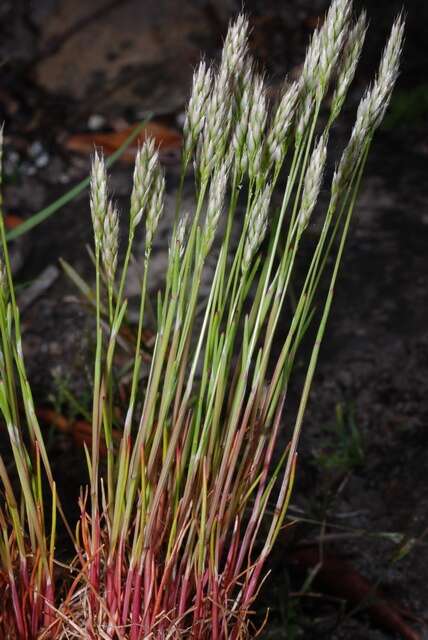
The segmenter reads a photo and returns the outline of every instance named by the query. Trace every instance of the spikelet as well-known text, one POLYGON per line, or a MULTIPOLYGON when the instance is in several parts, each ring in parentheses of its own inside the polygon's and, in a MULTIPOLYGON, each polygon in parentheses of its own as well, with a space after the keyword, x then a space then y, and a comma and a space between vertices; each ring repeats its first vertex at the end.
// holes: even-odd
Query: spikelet
POLYGON ((350 85, 354 77, 355 73, 364 43, 367 29, 367 20, 366 13, 364 10, 355 24, 349 33, 347 41, 344 48, 341 64, 339 70, 336 87, 332 100, 331 108, 330 123, 337 117, 343 105, 350 85))
POLYGON ((250 116, 253 91, 253 72, 252 65, 249 64, 243 77, 243 79, 237 107, 236 123, 231 142, 231 153, 235 162, 238 171, 241 175, 248 169, 248 156, 245 148, 250 116))
POLYGON ((348 25, 352 4, 349 0, 334 0, 321 27, 314 32, 306 55, 300 82, 300 98, 299 115, 297 127, 297 137, 301 138, 310 120, 315 104, 321 101, 327 89, 329 80, 347 35, 348 25))
POLYGON ((169 262, 172 264, 175 260, 177 256, 180 260, 184 254, 185 244, 185 239, 186 233, 189 217, 189 213, 184 213, 180 218, 174 230, 169 249, 169 262))
POLYGON ((119 221, 117 208, 109 201, 103 227, 103 234, 101 246, 101 251, 102 259, 107 279, 110 284, 114 283, 117 266, 119 229, 119 221))
POLYGON ((251 110, 249 115, 248 128, 246 139, 246 152, 248 159, 248 172, 251 179, 255 179, 256 175, 261 171, 261 164, 263 153, 263 141, 267 117, 267 107, 266 94, 263 77, 257 75, 254 80, 251 103, 251 110))
POLYGON ((196 167, 202 180, 206 182, 215 168, 223 159, 236 105, 237 96, 240 89, 240 81, 246 68, 246 55, 248 47, 248 19, 241 13, 235 21, 231 23, 223 46, 221 62, 218 72, 215 77, 213 87, 206 101, 204 126, 199 137, 197 148, 196 167))
POLYGON ((220 69, 220 76, 227 73, 231 77, 236 78, 240 76, 244 68, 246 56, 248 52, 248 37, 249 27, 248 18, 242 13, 237 16, 234 22, 231 22, 223 45, 220 69))
POLYGON ((136 157, 133 178, 133 187, 131 195, 130 216, 130 223, 133 230, 140 222, 149 199, 150 190, 151 190, 156 169, 159 162, 157 150, 155 148, 155 142, 153 138, 147 138, 139 149, 136 157))
POLYGON ((267 150, 270 164, 274 163, 279 165, 283 162, 287 148, 287 141, 291 127, 299 93, 299 82, 294 82, 283 90, 282 95, 274 115, 267 138, 267 150))
POLYGON ((187 109, 183 131, 184 135, 184 155, 186 159, 189 158, 196 144, 203 127, 205 119, 205 110, 208 96, 210 92, 212 84, 212 69, 208 67, 203 59, 195 71, 193 77, 193 83, 192 90, 187 109))
POLYGON ((222 213, 226 192, 228 173, 228 167, 227 163, 223 163, 216 171, 213 176, 210 186, 207 211, 204 229, 203 238, 204 254, 206 255, 210 250, 221 213, 222 213))
POLYGON ((382 120, 390 101, 391 95, 399 74, 399 67, 404 38, 404 19, 401 13, 396 19, 393 25, 388 42, 384 50, 381 60, 377 77, 373 89, 373 103, 371 108, 373 120, 372 127, 377 128, 382 120))
POLYGON ((314 208, 317 201, 321 186, 322 181, 327 150, 326 139, 323 135, 319 140, 313 151, 304 180, 303 192, 299 215, 299 223, 302 230, 307 226, 314 208))
POLYGON ((365 147, 368 140, 381 122, 390 100, 391 94, 399 73, 399 63, 403 44, 404 32, 404 18, 400 15, 395 21, 381 60, 378 73, 373 86, 366 91, 358 107, 356 121, 348 144, 343 153, 337 169, 334 174, 332 184, 332 206, 335 206, 339 194, 349 181, 365 147))
POLYGON ((108 201, 107 188, 107 175, 103 156, 96 151, 95 152, 92 163, 90 183, 90 205, 92 221, 94 233, 96 251, 100 250, 102 241, 104 220, 107 212, 108 201))
POLYGON ((260 246, 266 234, 268 223, 268 214, 270 201, 272 193, 272 187, 269 182, 257 195, 249 213, 248 229, 243 252, 243 257, 241 265, 242 272, 246 272, 250 266, 253 258, 260 246))
POLYGON ((322 96, 326 89, 332 72, 345 41, 348 29, 348 22, 351 14, 352 4, 349 0, 333 0, 328 12, 325 20, 320 30, 320 44, 319 71, 320 80, 317 89, 319 95, 322 96))
POLYGON ((149 203, 147 207, 146 228, 146 253, 151 250, 152 243, 154 234, 157 228, 160 217, 163 211, 164 205, 165 179, 163 171, 158 167, 156 171, 150 196, 149 203))
POLYGON ((212 172, 223 156, 226 142, 231 123, 230 102, 231 94, 229 88, 223 89, 217 78, 207 103, 206 110, 206 115, 203 130, 198 142, 196 164, 196 166, 203 181, 208 181, 212 172))

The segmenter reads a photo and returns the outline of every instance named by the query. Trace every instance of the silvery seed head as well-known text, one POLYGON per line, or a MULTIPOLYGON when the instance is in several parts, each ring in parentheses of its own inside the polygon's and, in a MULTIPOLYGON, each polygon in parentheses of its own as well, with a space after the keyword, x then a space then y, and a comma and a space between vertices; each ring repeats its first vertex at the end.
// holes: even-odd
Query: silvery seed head
POLYGON ((294 82, 283 90, 282 96, 275 112, 267 139, 267 147, 269 158, 269 163, 276 163, 281 164, 284 159, 287 147, 287 141, 293 119, 299 93, 299 82, 294 82))
POLYGON ((399 74, 399 68, 404 39, 404 18, 401 13, 394 22, 388 42, 383 53, 374 87, 374 99, 376 103, 374 110, 377 114, 374 123, 375 128, 379 125, 383 118, 389 103, 393 89, 399 74))
POLYGON ((118 250, 119 228, 119 220, 117 210, 110 201, 108 204, 107 211, 104 219, 102 240, 101 247, 101 255, 108 282, 113 285, 117 266, 118 250))
POLYGON ((353 130, 352 137, 358 140, 364 139, 378 127, 382 120, 390 100, 391 94, 399 73, 399 65, 403 42, 404 32, 404 22, 401 14, 396 20, 393 26, 390 37, 382 57, 379 69, 378 74, 372 87, 367 90, 360 102, 357 112, 356 122, 353 130))
POLYGON ((315 104, 315 94, 312 92, 306 92, 304 99, 300 104, 299 107, 296 135, 297 140, 301 139, 309 122, 312 115, 315 104))
POLYGON ((248 41, 249 23, 247 17, 242 13, 237 16, 234 22, 231 22, 224 42, 222 53, 220 68, 220 77, 227 71, 230 76, 239 77, 244 69, 245 60, 248 50, 248 41))
POLYGON ((154 178, 147 209, 146 226, 146 252, 150 250, 152 243, 154 234, 157 228, 160 217, 163 211, 164 205, 165 178, 162 170, 158 167, 154 178))
POLYGON ((367 18, 364 10, 355 24, 349 33, 344 49, 339 70, 336 87, 332 100, 330 121, 332 122, 338 115, 342 107, 350 85, 354 77, 355 73, 364 43, 367 29, 367 18))
POLYGON ((306 93, 315 91, 319 80, 318 75, 318 67, 321 49, 321 43, 319 30, 317 29, 312 35, 310 43, 307 49, 302 72, 301 79, 302 99, 306 98, 306 93))
POLYGON ((249 158, 248 167, 248 172, 250 179, 255 180, 258 178, 262 179, 266 175, 265 156, 266 155, 264 142, 260 140, 260 144, 257 149, 255 153, 249 158))
POLYGON ((332 184, 332 198, 335 205, 341 190, 345 189, 349 182, 358 164, 365 146, 367 142, 372 134, 375 122, 378 117, 377 94, 374 87, 367 89, 361 100, 357 111, 357 115, 350 139, 341 157, 339 164, 334 173, 332 184))
POLYGON ((251 108, 249 116, 246 140, 246 146, 248 158, 248 169, 250 178, 254 178, 260 170, 261 156, 262 158, 261 150, 267 117, 267 107, 266 94, 263 77, 257 75, 254 80, 251 101, 251 108))
POLYGON ((349 0, 334 0, 321 27, 314 32, 306 55, 301 78, 300 101, 297 134, 298 138, 302 136, 305 129, 309 122, 315 102, 321 100, 327 88, 332 71, 345 41, 352 4, 349 0))
POLYGON ((272 187, 269 182, 257 195, 249 213, 248 230, 244 246, 243 257, 241 267, 243 274, 249 269, 253 258, 260 246, 265 236, 267 230, 269 206, 272 193, 272 187))
POLYGON ((155 142, 153 138, 147 138, 139 149, 136 157, 133 178, 133 187, 131 195, 130 217, 131 225, 134 229, 140 222, 147 204, 155 173, 159 163, 158 152, 155 147, 155 142))
POLYGON ((233 76, 231 84, 231 91, 232 97, 231 101, 232 109, 232 116, 235 121, 239 119, 242 113, 244 107, 243 100, 248 96, 251 91, 254 75, 254 59, 248 54, 243 62, 242 69, 239 76, 233 76))
POLYGON ((228 175, 228 164, 223 162, 213 175, 210 186, 207 211, 204 229, 204 241, 205 253, 208 253, 211 247, 220 216, 222 212, 225 198, 228 175))
POLYGON ((334 66, 345 41, 348 27, 348 23, 353 3, 349 0, 333 0, 328 12, 325 20, 319 32, 320 40, 319 75, 320 95, 324 92, 327 85, 334 66))
POLYGON ((186 117, 184 125, 184 152, 185 156, 189 157, 193 149, 202 130, 204 122, 206 102, 212 85, 212 73, 211 68, 207 67, 205 61, 202 60, 193 75, 193 86, 186 113, 186 117))
POLYGON ((251 178, 255 177, 260 172, 263 156, 263 139, 267 117, 267 103, 263 77, 256 75, 247 82, 242 92, 239 103, 239 112, 234 132, 232 138, 232 147, 236 164, 239 171, 242 175, 247 169, 251 178))
POLYGON ((322 181, 327 151, 326 140, 322 135, 314 149, 308 166, 304 180, 302 200, 299 215, 299 223, 302 229, 306 228, 318 198, 322 181))
POLYGON ((228 89, 224 90, 220 85, 218 76, 207 102, 205 113, 205 119, 202 133, 199 139, 197 150, 196 165, 203 180, 207 181, 213 170, 223 158, 227 138, 231 124, 231 94, 228 89))
POLYGON ((198 140, 195 166, 203 180, 207 181, 213 170, 223 160, 227 141, 229 133, 242 89, 248 67, 247 51, 248 47, 248 19, 241 13, 236 20, 230 24, 223 47, 220 65, 214 80, 214 84, 205 104, 205 117, 202 130, 198 140))
POLYGON ((350 140, 342 155, 341 159, 333 177, 332 186, 332 201, 331 206, 335 206, 340 193, 349 183, 355 169, 358 165, 366 144, 382 120, 390 100, 391 94, 399 72, 399 63, 402 49, 404 34, 404 20, 400 14, 394 23, 389 40, 385 48, 375 82, 365 93, 358 106, 356 121, 354 125, 350 140))
POLYGON ((92 221, 94 232, 96 249, 99 250, 102 241, 103 227, 104 221, 107 211, 108 200, 107 189, 107 177, 104 160, 101 154, 95 151, 92 163, 91 177, 90 182, 90 205, 92 221))
MULTIPOLYGON (((235 129, 232 136, 231 145, 231 151, 233 151, 234 159, 241 174, 245 171, 248 165, 247 156, 245 149, 249 120, 251 109, 253 90, 253 76, 246 74, 246 80, 243 84, 242 89, 237 106, 237 112, 235 129)), ((250 68, 251 73, 252 75, 252 69, 250 68)))
POLYGON ((172 237, 171 242, 169 249, 170 262, 174 261, 177 256, 180 260, 184 254, 185 244, 185 238, 187 226, 188 224, 189 214, 185 212, 180 218, 176 226, 172 237))
POLYGON ((334 173, 331 190, 331 198, 330 207, 334 211, 340 195, 346 188, 350 180, 353 173, 357 167, 366 141, 366 135, 360 136, 355 127, 348 144, 342 154, 339 164, 334 173))

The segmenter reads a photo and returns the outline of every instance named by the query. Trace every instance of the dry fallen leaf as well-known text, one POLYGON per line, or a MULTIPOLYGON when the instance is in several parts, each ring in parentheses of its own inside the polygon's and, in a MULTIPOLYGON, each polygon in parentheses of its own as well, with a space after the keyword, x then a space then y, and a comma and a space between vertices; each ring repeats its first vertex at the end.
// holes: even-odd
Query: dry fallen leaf
POLYGON ((23 223, 23 218, 17 215, 13 214, 7 214, 4 216, 4 220, 6 229, 10 230, 14 229, 23 223))
MULTIPOLYGON (((71 420, 54 410, 49 408, 40 407, 36 409, 36 413, 39 420, 48 425, 53 426, 58 430, 70 435, 76 445, 81 446, 86 445, 91 451, 92 441, 92 427, 90 423, 83 419, 77 419, 71 420)), ((105 457, 107 453, 104 437, 102 435, 100 443, 100 456, 105 457)), ((114 442, 120 443, 121 433, 114 428, 112 434, 114 442)))
MULTIPOLYGON (((119 131, 86 133, 73 135, 67 139, 65 145, 67 149, 80 153, 91 153, 95 147, 101 147, 106 155, 110 155, 118 149, 126 140, 131 134, 135 127, 129 127, 119 131)), ((148 137, 153 137, 160 150, 161 155, 167 153, 175 152, 180 149, 182 142, 182 137, 178 131, 167 126, 156 122, 149 122, 144 128, 136 140, 126 150, 121 157, 122 162, 133 163, 139 145, 148 137)))

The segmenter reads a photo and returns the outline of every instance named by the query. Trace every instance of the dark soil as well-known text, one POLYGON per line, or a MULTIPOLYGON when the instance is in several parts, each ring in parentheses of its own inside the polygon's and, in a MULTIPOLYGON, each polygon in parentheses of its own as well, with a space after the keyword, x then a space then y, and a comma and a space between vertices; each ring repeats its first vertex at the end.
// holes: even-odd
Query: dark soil
MULTIPOLYGON (((344 261, 333 310, 311 396, 301 448, 297 483, 290 513, 311 522, 298 522, 286 530, 271 561, 271 573, 261 593, 261 606, 272 609, 263 637, 385 640, 399 636, 368 615, 364 602, 357 612, 345 608, 339 593, 333 599, 316 579, 305 595, 299 596, 308 570, 296 570, 293 554, 299 544, 317 541, 327 553, 335 554, 359 571, 374 586, 379 583, 385 596, 418 619, 409 623, 426 639, 428 560, 427 434, 428 326, 427 282, 428 212, 428 93, 427 2, 410 0, 404 3, 408 17, 407 38, 402 75, 386 124, 375 140, 344 261), (341 405, 345 413, 344 431, 338 433, 336 407, 341 405)), ((70 134, 87 130, 96 115, 103 128, 137 121, 147 110, 175 124, 183 109, 193 68, 202 51, 208 56, 217 55, 229 17, 242 6, 234 0, 201 0, 115 1, 39 0, 35 2, 3 0, 0 7, 1 50, 0 117, 6 120, 5 203, 7 212, 25 217, 48 204, 87 173, 90 159, 68 152, 63 142, 70 134)), ((47 403, 60 391, 57 380, 65 380, 84 402, 91 379, 87 355, 91 348, 92 318, 74 299, 74 288, 61 272, 51 286, 23 311, 25 354, 38 402, 47 403)), ((266 66, 274 89, 287 72, 297 72, 310 32, 327 3, 304 0, 247 0, 246 8, 253 18, 252 52, 266 66)), ((14 245, 18 283, 32 281, 63 256, 81 273, 91 279, 91 266, 83 246, 92 240, 86 193, 14 245)), ((346 141, 357 101, 374 70, 389 27, 402 1, 355 2, 367 8, 371 22, 366 50, 349 107, 335 137, 338 149, 346 141)), ((67 437, 52 433, 51 447, 72 502, 85 471, 77 464, 80 454, 67 437)), ((118 164, 113 171, 114 190, 120 206, 128 195, 132 168, 118 164)), ((167 241, 163 234, 157 246, 160 278, 167 241)), ((171 192, 176 184, 177 168, 173 163, 167 168, 171 192)))

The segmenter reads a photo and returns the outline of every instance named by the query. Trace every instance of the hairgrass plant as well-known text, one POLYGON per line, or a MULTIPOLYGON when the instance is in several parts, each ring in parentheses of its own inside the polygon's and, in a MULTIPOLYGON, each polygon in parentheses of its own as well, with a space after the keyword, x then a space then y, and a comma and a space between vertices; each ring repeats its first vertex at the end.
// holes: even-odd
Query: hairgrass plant
POLYGON ((2 217, 0 231, 4 255, 0 275, 0 407, 9 437, 13 466, 0 458, 3 501, 0 511, 1 601, 0 630, 3 638, 94 638, 138 640, 149 638, 241 639, 255 634, 250 615, 264 576, 264 564, 283 526, 295 474, 299 436, 359 186, 374 132, 384 116, 397 75, 403 37, 403 17, 397 17, 376 77, 361 99, 352 133, 328 187, 323 179, 330 129, 339 114, 357 66, 366 33, 365 13, 354 22, 350 0, 334 0, 324 22, 312 36, 300 80, 285 84, 277 105, 269 108, 264 77, 257 72, 248 52, 248 21, 242 14, 229 27, 218 68, 203 61, 195 71, 184 129, 182 172, 163 291, 158 294, 156 337, 148 375, 143 376, 141 348, 153 238, 164 206, 165 179, 154 143, 147 139, 137 155, 131 197, 128 240, 121 267, 118 262, 119 214, 109 195, 105 159, 96 152, 92 163, 90 207, 94 232, 96 283, 96 348, 94 368, 91 448, 85 448, 90 486, 79 497, 81 516, 77 523, 65 523, 76 548, 76 559, 59 573, 55 553, 57 519, 65 519, 33 402, 22 353, 19 313, 14 292, 2 217), (115 410, 115 353, 127 306, 125 285, 136 231, 144 225, 145 246, 138 327, 127 411, 120 421, 115 410), (315 336, 288 445, 277 453, 287 392, 299 347, 311 323, 315 336), (295 263, 322 186, 331 193, 304 277, 296 280, 295 263), (222 215, 225 222, 212 280, 199 317, 202 275, 222 215), (195 175, 195 210, 192 216, 182 213, 181 195, 185 175, 193 162, 195 175), (320 108, 332 84, 329 117, 320 126, 320 108), (280 182, 285 184, 279 209, 273 214, 272 194, 280 182), (292 314, 286 307, 291 284, 297 297, 292 314), (239 217, 242 231, 235 247, 231 235, 239 217), (320 282, 327 297, 320 301, 320 282), (101 459, 101 443, 108 453, 101 459))

